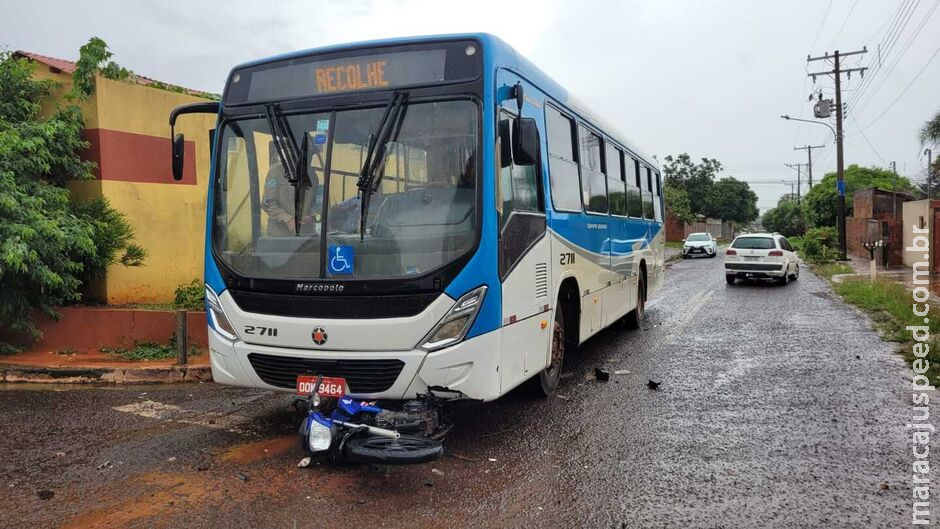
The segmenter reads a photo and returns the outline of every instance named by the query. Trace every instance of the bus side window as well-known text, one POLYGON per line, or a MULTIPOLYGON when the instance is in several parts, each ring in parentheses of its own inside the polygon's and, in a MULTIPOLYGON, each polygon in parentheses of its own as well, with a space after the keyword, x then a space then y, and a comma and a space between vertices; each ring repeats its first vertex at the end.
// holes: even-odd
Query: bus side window
POLYGON ((544 211, 539 199, 537 164, 522 166, 516 165, 511 159, 511 149, 507 148, 511 143, 511 136, 512 124, 514 117, 505 111, 501 111, 499 125, 501 166, 500 171, 500 202, 502 209, 500 221, 501 228, 513 211, 539 212, 544 211))
POLYGON ((628 159, 627 168, 627 177, 626 181, 627 187, 627 204, 628 216, 636 218, 643 218, 642 201, 640 187, 640 168, 638 160, 632 157, 628 159))
POLYGON ((549 180, 553 207, 557 210, 581 212, 580 184, 577 161, 575 157, 576 150, 574 144, 574 124, 572 120, 551 106, 546 105, 546 118, 549 158, 549 180))
POLYGON ((663 221, 662 204, 662 193, 661 176, 659 172, 654 172, 655 180, 655 190, 654 205, 655 219, 658 223, 663 221))
POLYGON ((581 180, 584 206, 586 211, 597 213, 608 213, 606 182, 601 154, 603 147, 601 137, 581 125, 580 130, 581 158, 581 180))
POLYGON ((625 216, 627 213, 627 208, 625 188, 625 177, 623 165, 623 152, 608 142, 606 149, 606 159, 608 198, 609 209, 612 215, 625 216))
POLYGON ((652 191, 652 171, 648 166, 644 166, 645 177, 641 178, 642 184, 642 201, 643 217, 648 220, 654 220, 654 213, 652 191))

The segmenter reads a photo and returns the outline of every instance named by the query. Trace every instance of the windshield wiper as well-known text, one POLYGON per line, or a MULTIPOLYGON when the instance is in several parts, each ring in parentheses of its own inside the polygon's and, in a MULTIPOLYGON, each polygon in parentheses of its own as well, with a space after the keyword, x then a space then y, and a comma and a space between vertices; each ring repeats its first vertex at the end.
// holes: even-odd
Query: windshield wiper
POLYGON ((379 122, 375 133, 371 135, 370 141, 357 184, 360 194, 360 240, 364 239, 366 228, 369 205, 372 197, 381 182, 381 177, 385 162, 385 153, 388 143, 398 136, 404 117, 407 94, 403 92, 394 92, 392 99, 386 107, 382 117, 379 122))
POLYGON ((268 104, 266 108, 267 119, 277 153, 285 172, 288 182, 294 185, 301 179, 301 155, 298 148, 297 143, 286 118, 274 104, 268 104))
POLYGON ((294 234, 299 236, 303 211, 303 191, 306 184, 304 180, 309 166, 308 155, 308 132, 304 132, 300 150, 288 120, 274 104, 269 104, 266 108, 267 119, 278 156, 284 168, 286 180, 294 187, 294 234))

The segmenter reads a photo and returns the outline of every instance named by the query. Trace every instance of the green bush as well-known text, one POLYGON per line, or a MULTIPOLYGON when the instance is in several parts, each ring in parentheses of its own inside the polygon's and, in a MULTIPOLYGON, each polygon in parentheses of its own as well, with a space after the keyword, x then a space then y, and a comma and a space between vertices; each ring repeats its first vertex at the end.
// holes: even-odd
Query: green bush
POLYGON ((198 279, 194 279, 189 283, 180 285, 175 289, 174 308, 178 309, 195 310, 202 310, 205 306, 205 288, 202 282, 198 279))
POLYGON ((801 254, 804 259, 813 264, 824 264, 833 262, 838 255, 837 247, 838 243, 835 229, 830 227, 818 227, 807 230, 802 240, 802 250, 801 254))
MULTIPOLYGON (((133 233, 123 216, 102 200, 73 204, 64 182, 91 179, 93 164, 81 160, 81 152, 89 145, 81 139, 83 123, 79 109, 74 106, 60 108, 45 116, 40 114, 41 104, 55 86, 51 81, 32 78, 34 66, 25 59, 16 59, 8 52, 0 51, 0 293, 0 333, 9 332, 35 338, 40 336, 32 321, 32 314, 37 310, 53 318, 59 317, 54 307, 78 302, 81 298, 81 287, 104 273, 107 266, 118 261, 138 265, 146 252, 130 243, 133 233)), ((14 349, 10 344, 0 343, 0 350, 10 351, 14 349)))

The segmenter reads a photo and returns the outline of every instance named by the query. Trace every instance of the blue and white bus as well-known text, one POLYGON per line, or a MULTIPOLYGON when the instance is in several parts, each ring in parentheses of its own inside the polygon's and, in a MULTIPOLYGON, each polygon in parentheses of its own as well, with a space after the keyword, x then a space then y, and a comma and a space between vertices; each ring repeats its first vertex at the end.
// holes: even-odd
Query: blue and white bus
MULTIPOLYGON (((404 400, 436 390, 471 399, 492 401, 525 382, 537 393, 549 396, 557 387, 564 357, 593 335, 616 322, 635 327, 643 320, 645 303, 662 284, 664 264, 663 204, 660 172, 655 161, 572 98, 563 88, 500 39, 483 33, 375 41, 296 52, 237 66, 230 72, 221 101, 177 107, 169 122, 186 113, 209 112, 219 115, 213 146, 205 244, 205 277, 213 380, 222 384, 292 391, 305 376, 320 375, 344 380, 349 395, 370 399, 404 400)), ((174 176, 182 173, 183 137, 174 135, 174 176)), ((635 131, 642 131, 643 123, 629 123, 635 131)))

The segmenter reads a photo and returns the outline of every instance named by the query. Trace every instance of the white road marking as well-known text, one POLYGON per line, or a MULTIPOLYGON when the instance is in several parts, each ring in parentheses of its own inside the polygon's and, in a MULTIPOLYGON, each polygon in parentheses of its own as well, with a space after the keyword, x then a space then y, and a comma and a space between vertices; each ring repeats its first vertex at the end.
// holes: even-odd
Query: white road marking
POLYGON ((186 409, 176 405, 150 400, 146 400, 121 406, 112 407, 115 411, 132 414, 143 417, 156 420, 203 427, 208 429, 223 430, 233 433, 246 433, 240 426, 248 422, 248 418, 242 415, 215 411, 199 411, 186 409))

